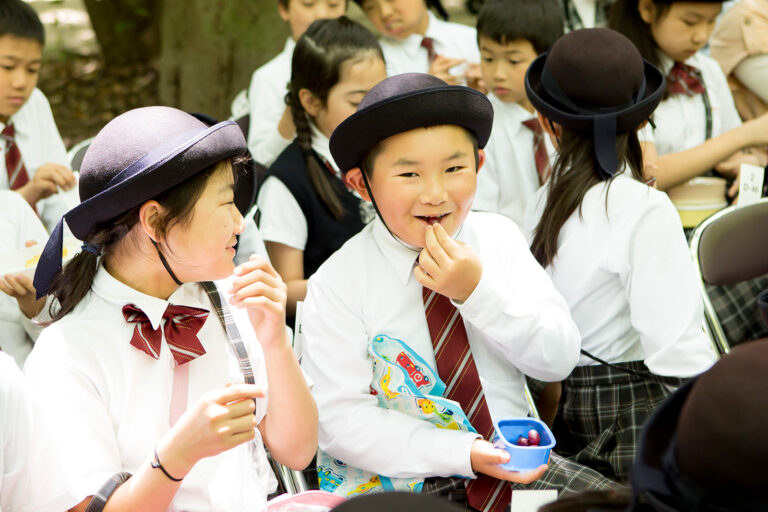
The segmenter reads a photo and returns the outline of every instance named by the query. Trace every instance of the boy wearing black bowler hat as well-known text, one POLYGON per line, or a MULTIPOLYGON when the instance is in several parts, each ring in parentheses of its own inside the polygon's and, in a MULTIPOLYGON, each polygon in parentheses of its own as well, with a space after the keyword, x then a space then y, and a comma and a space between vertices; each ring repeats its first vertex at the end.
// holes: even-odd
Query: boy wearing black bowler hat
POLYGON ((407 490, 448 494, 461 500, 457 487, 466 487, 465 503, 477 510, 503 510, 510 502, 508 482, 531 483, 564 491, 611 486, 600 474, 554 457, 548 466, 521 473, 501 469, 510 456, 489 443, 494 420, 527 416, 528 408, 523 395, 524 374, 555 377, 569 374, 577 357, 578 335, 563 301, 531 255, 519 230, 511 220, 492 213, 469 213, 492 122, 492 109, 486 96, 466 87, 450 86, 427 74, 403 74, 383 80, 366 95, 356 113, 339 125, 329 141, 334 158, 358 193, 376 207, 378 217, 330 258, 310 280, 303 318, 304 368, 315 384, 313 391, 320 414, 318 469, 321 488, 349 496, 384 490, 407 490))

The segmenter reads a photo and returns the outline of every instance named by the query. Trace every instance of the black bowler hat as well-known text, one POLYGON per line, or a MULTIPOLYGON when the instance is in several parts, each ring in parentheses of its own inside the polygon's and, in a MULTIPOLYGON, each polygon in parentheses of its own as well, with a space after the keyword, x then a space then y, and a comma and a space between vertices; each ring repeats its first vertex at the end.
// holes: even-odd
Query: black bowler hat
POLYGON ((333 508, 332 512, 425 512, 429 511, 456 512, 467 509, 449 503, 447 499, 441 499, 433 496, 408 492, 382 492, 364 495, 349 500, 333 508))
POLYGON ((452 86, 433 76, 421 73, 406 73, 387 78, 371 89, 362 100, 356 112, 340 124, 334 131, 330 139, 330 149, 333 157, 342 172, 359 166, 366 153, 381 141, 396 134, 418 128, 441 125, 457 125, 466 128, 477 137, 479 147, 484 148, 490 135, 493 118, 493 109, 487 97, 474 89, 462 86, 452 86))
POLYGON ((548 52, 536 58, 531 64, 525 76, 525 86, 529 101, 544 117, 574 131, 594 139, 596 156, 603 175, 610 178, 619 168, 615 148, 616 135, 636 130, 649 118, 661 100, 665 89, 665 77, 656 67, 644 60, 632 42, 620 33, 604 28, 575 30, 560 38, 548 52))
POLYGON ((634 494, 643 496, 659 510, 696 510, 701 512, 754 511, 768 511, 768 473, 763 469, 768 454, 768 409, 765 405, 765 391, 768 386, 768 341, 754 341, 737 346, 709 370, 679 389, 662 404, 644 426, 635 461, 630 474, 634 494))
POLYGON ((34 284, 38 298, 48 293, 54 277, 61 267, 63 224, 65 220, 74 235, 83 241, 100 225, 153 198, 216 163, 246 153, 246 144, 242 132, 235 122, 227 121, 209 126, 189 114, 173 108, 156 106, 131 110, 110 121, 97 135, 87 150, 81 167, 79 181, 80 204, 65 214, 52 233, 40 259, 35 273, 34 284))

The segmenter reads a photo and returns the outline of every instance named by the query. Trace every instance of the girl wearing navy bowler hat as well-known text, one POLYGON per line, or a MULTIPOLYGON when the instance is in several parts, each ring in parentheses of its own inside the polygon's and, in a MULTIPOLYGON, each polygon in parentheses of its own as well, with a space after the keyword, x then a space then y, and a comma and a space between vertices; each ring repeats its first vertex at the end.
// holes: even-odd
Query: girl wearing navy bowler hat
POLYGON ((527 210, 525 226, 530 235, 532 253, 547 271, 568 305, 581 334, 581 357, 575 371, 562 383, 562 394, 553 425, 559 453, 625 482, 642 423, 680 380, 701 373, 715 361, 709 341, 701 329, 703 310, 698 285, 678 215, 667 196, 642 182, 643 161, 637 133, 661 100, 666 81, 656 67, 644 60, 628 38, 609 29, 584 29, 565 35, 546 53, 532 63, 524 81, 529 99, 538 112, 539 120, 559 150, 550 182, 537 193, 527 210))
POLYGON ((317 412, 284 329, 286 287, 266 259, 255 257, 235 268, 233 262, 235 238, 243 229, 243 219, 234 204, 234 167, 245 150, 245 141, 236 124, 228 121, 208 126, 182 111, 165 107, 148 107, 127 112, 111 121, 96 137, 84 158, 80 180, 81 204, 63 217, 46 246, 33 281, 39 294, 52 293, 59 303, 52 324, 44 330, 25 369, 35 393, 44 399, 57 430, 73 484, 71 491, 82 501, 74 510, 112 510, 260 510, 276 483, 267 463, 265 443, 276 460, 296 469, 306 467, 316 450, 317 412), (84 244, 81 252, 61 270, 61 248, 63 221, 84 244))

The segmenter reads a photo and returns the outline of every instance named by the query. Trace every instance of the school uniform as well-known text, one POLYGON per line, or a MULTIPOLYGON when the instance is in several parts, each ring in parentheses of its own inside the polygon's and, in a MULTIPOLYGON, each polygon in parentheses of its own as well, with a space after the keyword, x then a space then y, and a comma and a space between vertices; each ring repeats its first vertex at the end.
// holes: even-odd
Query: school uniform
MULTIPOLYGON (((401 341, 432 369, 436 362, 425 313, 421 286, 412 274, 419 253, 393 237, 378 217, 341 248, 310 278, 303 316, 304 348, 302 366, 314 383, 313 392, 319 411, 319 448, 329 456, 359 469, 395 478, 449 477, 453 475, 474 478, 468 453, 478 434, 459 430, 442 429, 420 419, 378 406, 377 397, 370 393, 374 368, 367 354, 371 340, 384 336, 401 341)), ((527 244, 514 223, 497 214, 470 212, 455 239, 468 244, 483 262, 483 276, 468 300, 454 304, 461 316, 492 419, 527 416, 529 408, 523 395, 524 373, 557 380, 570 372, 577 359, 578 336, 564 303, 527 249, 527 244)), ((571 481, 584 483, 580 476, 591 477, 597 487, 605 484, 598 475, 581 473, 571 481)))
MULTIPOLYGON (((46 397, 49 417, 56 419, 56 437, 66 456, 74 494, 81 500, 97 491, 110 477, 120 472, 135 473, 151 457, 153 448, 179 414, 206 393, 243 380, 242 373, 210 297, 201 284, 189 283, 178 288, 167 301, 144 294, 124 284, 100 266, 89 292, 72 312, 43 331, 25 369, 29 381, 36 394, 46 397), (135 324, 127 322, 122 309, 128 303, 141 309, 155 329, 166 322, 161 317, 170 304, 206 309, 209 313, 197 335, 206 353, 180 366, 176 367, 164 331, 157 360, 131 344, 135 324), (183 369, 188 372, 188 378, 179 375, 183 369)), ((233 510, 260 510, 276 482, 269 467, 258 430, 255 440, 215 456, 200 460, 184 479, 168 510, 188 511, 233 510)), ((233 308, 231 312, 246 347, 257 385, 266 386, 266 370, 261 349, 244 310, 233 308)), ((254 415, 260 422, 266 413, 267 398, 258 398, 254 415)), ((222 291, 229 286, 228 282, 219 282, 222 291)))
POLYGON ((287 85, 290 81, 292 56, 296 44, 289 36, 281 53, 259 68, 253 73, 248 92, 248 99, 250 106, 250 122, 247 141, 249 150, 253 159, 266 167, 271 165, 284 149, 290 144, 291 140, 283 138, 277 129, 280 120, 286 107, 285 98, 287 91, 287 85))
MULTIPOLYGON (((9 118, 8 123, 0 123, 0 131, 11 123, 15 128, 15 142, 18 147, 28 175, 31 180, 38 168, 45 163, 53 163, 69 167, 65 147, 55 123, 47 98, 39 89, 35 89, 25 104, 13 115, 9 118)), ((77 186, 68 191, 62 191, 38 202, 36 209, 48 231, 52 230, 63 214, 79 203, 77 186)), ((4 137, 0 137, 0 149, 2 153, 0 160, 0 189, 10 189, 5 157, 7 142, 4 137)))
MULTIPOLYGON (((666 195, 622 173, 613 180, 595 185, 587 192, 578 211, 574 212, 559 232, 557 256, 546 269, 555 286, 565 299, 581 335, 581 348, 595 357, 633 371, 651 371, 658 379, 638 377, 601 364, 584 354, 580 356, 577 369, 564 381, 564 393, 555 427, 559 453, 624 481, 633 459, 638 435, 644 421, 669 392, 663 377, 692 377, 708 369, 716 359, 707 336, 702 330, 703 306, 694 269, 676 210, 666 195)), ((529 205, 525 224, 529 239, 542 214, 548 187, 543 187, 529 205)))
POLYGON ((280 243, 304 252, 304 276, 310 277, 326 259, 365 226, 361 216, 362 200, 345 187, 328 148, 328 139, 314 125, 310 125, 312 132, 312 155, 323 169, 329 169, 326 178, 335 189, 347 213, 340 219, 336 219, 316 192, 308 174, 305 158, 297 140, 293 142, 280 156, 271 167, 267 178, 261 188, 257 202, 260 211, 259 230, 265 241, 280 243))
POLYGON ((0 351, 0 510, 7 512, 60 512, 77 504, 77 500, 67 493, 67 465, 60 455, 57 445, 51 442, 49 429, 54 426, 54 422, 45 421, 43 404, 36 401, 29 392, 25 379, 13 358, 0 351))
MULTIPOLYGON (((49 237, 40 220, 22 196, 14 192, 3 190, 0 194, 0 246, 3 252, 8 252, 24 248, 27 241, 36 241, 41 248, 49 237)), ((35 324, 21 312, 16 299, 0 292, 0 330, 4 334, 0 338, 0 349, 15 359, 18 365, 22 367, 27 356, 33 347, 34 341, 38 336, 42 328, 35 324)))
MULTIPOLYGON (((477 191, 473 205, 473 210, 497 212, 504 215, 522 226, 526 207, 529 200, 540 186, 540 177, 537 169, 534 150, 534 132, 525 126, 522 122, 535 118, 535 113, 530 113, 517 103, 502 102, 492 92, 488 96, 493 106, 494 112, 493 127, 489 141, 485 149, 486 161, 478 176, 477 191)), ((543 136, 551 164, 555 161, 555 151, 548 136, 543 136)))
POLYGON ((453 58, 463 59, 468 63, 480 63, 480 58, 475 27, 440 20, 428 11, 429 21, 425 34, 412 34, 404 40, 383 36, 379 40, 385 59, 388 76, 411 72, 427 73, 430 67, 429 52, 421 43, 426 38, 430 38, 433 42, 434 52, 438 55, 453 58))
MULTIPOLYGON (((653 138, 659 155, 663 155, 680 152, 697 146, 709 139, 741 125, 741 120, 735 106, 725 75, 719 65, 711 58, 698 52, 683 63, 699 70, 703 84, 706 90, 706 101, 702 93, 689 96, 682 94, 671 95, 664 99, 653 114, 654 123, 653 138)), ((666 76, 672 68, 674 62, 666 56, 661 56, 661 70, 666 76)))

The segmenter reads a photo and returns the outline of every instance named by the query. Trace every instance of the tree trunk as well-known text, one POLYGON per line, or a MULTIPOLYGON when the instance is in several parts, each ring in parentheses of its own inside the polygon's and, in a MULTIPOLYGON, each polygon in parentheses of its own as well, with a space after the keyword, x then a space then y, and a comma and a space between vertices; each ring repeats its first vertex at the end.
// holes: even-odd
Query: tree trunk
POLYGON ((118 66, 150 61, 157 56, 159 49, 160 8, 161 2, 153 0, 85 0, 85 5, 91 20, 92 25, 107 66, 118 66))
POLYGON ((276 0, 164 0, 162 4, 162 42, 160 56, 160 99, 163 104, 174 106, 190 112, 201 112, 220 119, 228 117, 231 100, 240 90, 247 88, 253 71, 280 51, 288 34, 288 27, 279 19, 276 0))

